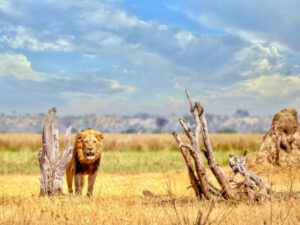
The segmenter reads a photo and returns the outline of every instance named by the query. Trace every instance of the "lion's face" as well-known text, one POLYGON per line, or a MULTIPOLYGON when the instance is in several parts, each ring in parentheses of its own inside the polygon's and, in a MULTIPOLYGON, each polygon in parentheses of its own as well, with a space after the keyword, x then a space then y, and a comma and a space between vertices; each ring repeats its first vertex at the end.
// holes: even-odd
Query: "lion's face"
POLYGON ((99 132, 93 129, 87 129, 77 135, 76 140, 75 146, 75 150, 77 153, 78 159, 81 161, 92 161, 97 159, 101 156, 102 150, 103 145, 102 144, 103 135, 99 132))
POLYGON ((99 152, 99 140, 93 135, 87 135, 83 140, 83 152, 86 158, 89 159, 94 159, 96 154, 99 152))

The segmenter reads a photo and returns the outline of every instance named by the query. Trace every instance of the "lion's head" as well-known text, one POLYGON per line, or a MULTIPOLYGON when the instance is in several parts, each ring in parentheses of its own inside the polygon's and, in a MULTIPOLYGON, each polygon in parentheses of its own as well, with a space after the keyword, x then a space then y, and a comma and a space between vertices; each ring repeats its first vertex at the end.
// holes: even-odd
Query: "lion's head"
POLYGON ((74 151, 77 156, 78 160, 84 162, 82 161, 89 162, 94 161, 100 158, 102 152, 103 146, 102 144, 103 134, 98 131, 97 130, 88 128, 84 130, 76 136, 75 145, 74 151))

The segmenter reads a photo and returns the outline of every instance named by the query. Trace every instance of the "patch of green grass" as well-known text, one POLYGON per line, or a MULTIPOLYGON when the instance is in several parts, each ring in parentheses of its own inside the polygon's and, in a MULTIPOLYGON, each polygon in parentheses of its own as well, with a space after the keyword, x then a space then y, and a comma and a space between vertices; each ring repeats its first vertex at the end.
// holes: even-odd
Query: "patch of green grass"
POLYGON ((116 173, 131 173, 154 172, 176 170, 181 170, 185 169, 185 164, 184 160, 179 152, 161 151, 160 152, 154 151, 148 152, 104 152, 101 161, 101 168, 103 172, 116 173))
MULTIPOLYGON (((141 152, 135 151, 117 152, 113 152, 103 152, 100 169, 103 173, 132 173, 155 172, 167 171, 182 170, 186 170, 186 166, 183 157, 179 151, 157 151, 141 152)), ((25 174, 36 174, 40 173, 37 152, 23 151, 0 151, 0 174, 18 173, 25 174)), ((228 165, 228 152, 222 151, 215 151, 215 155, 217 162, 221 165, 228 165)), ((232 152, 236 154, 238 152, 232 152)))
POLYGON ((40 170, 38 160, 38 153, 36 152, 22 151, 0 151, 0 172, 1 174, 14 173, 26 173, 24 174, 38 173, 40 170))

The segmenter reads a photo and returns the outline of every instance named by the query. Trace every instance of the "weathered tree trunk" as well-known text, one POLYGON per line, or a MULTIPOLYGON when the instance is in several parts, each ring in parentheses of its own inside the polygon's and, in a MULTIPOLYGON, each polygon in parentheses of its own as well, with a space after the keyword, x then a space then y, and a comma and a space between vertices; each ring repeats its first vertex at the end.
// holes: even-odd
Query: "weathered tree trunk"
POLYGON ((41 179, 40 177, 41 184, 41 188, 40 193, 43 195, 54 195, 62 192, 63 182, 64 175, 68 167, 72 157, 73 149, 71 145, 70 139, 71 131, 71 126, 67 129, 66 134, 66 147, 59 158, 59 134, 58 130, 54 128, 54 120, 56 112, 56 107, 49 110, 48 114, 45 119, 43 126, 43 130, 42 141, 43 147, 39 149, 38 155, 41 172, 41 179))

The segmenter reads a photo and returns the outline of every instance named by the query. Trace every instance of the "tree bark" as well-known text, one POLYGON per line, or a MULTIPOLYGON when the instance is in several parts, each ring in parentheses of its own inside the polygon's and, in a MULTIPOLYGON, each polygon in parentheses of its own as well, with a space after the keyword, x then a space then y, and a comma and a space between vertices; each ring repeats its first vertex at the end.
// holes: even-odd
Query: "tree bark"
POLYGON ((62 192, 63 182, 64 175, 68 167, 72 157, 73 149, 71 145, 70 139, 71 131, 71 126, 67 129, 66 134, 66 147, 60 157, 59 154, 59 134, 58 130, 54 128, 54 122, 56 111, 55 107, 49 110, 48 114, 45 119, 43 126, 42 143, 43 147, 39 149, 38 155, 40 168, 41 172, 41 179, 40 177, 41 184, 41 188, 40 193, 43 195, 54 195, 62 192))
POLYGON ((190 179, 191 185, 197 197, 202 197, 202 193, 199 181, 196 177, 194 171, 194 169, 192 163, 188 154, 188 152, 181 139, 179 135, 175 132, 173 132, 173 136, 174 136, 177 142, 180 147, 179 147, 187 165, 188 169, 188 171, 190 179))
POLYGON ((213 150, 210 141, 207 126, 206 120, 203 108, 198 101, 195 104, 201 124, 202 136, 204 144, 206 151, 204 151, 204 153, 207 159, 209 167, 216 178, 221 187, 222 191, 222 194, 226 197, 230 199, 234 198, 234 194, 230 186, 229 181, 225 175, 223 171, 219 165, 216 161, 213 154, 213 150))

